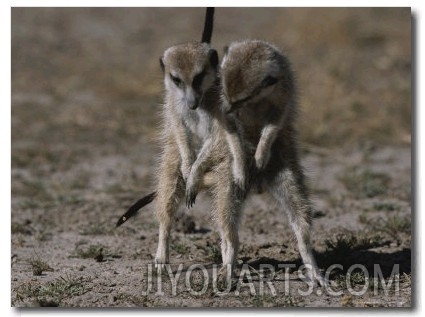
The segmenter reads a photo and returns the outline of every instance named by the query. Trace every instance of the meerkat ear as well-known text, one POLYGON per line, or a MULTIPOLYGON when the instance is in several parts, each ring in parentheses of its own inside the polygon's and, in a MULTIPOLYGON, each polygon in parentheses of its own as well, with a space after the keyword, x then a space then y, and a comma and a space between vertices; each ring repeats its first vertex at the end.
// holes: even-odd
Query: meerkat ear
POLYGON ((227 55, 229 48, 230 47, 226 45, 223 49, 224 53, 224 55, 227 55))
POLYGON ((218 58, 218 54, 216 50, 215 49, 211 49, 209 52, 209 60, 211 65, 215 68, 217 67, 219 61, 218 58))
POLYGON ((159 59, 160 65, 163 72, 165 71, 165 66, 163 60, 163 59, 162 55, 159 59))

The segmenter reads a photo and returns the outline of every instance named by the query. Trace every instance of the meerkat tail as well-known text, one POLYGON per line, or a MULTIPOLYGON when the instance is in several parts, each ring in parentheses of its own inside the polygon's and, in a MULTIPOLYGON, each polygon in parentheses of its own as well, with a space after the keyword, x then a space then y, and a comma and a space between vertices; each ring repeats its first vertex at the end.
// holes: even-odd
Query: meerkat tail
POLYGON ((128 220, 130 218, 137 214, 138 211, 143 207, 147 205, 153 201, 156 197, 157 193, 153 192, 148 195, 140 199, 129 208, 124 215, 120 217, 116 225, 116 227, 118 227, 128 220))
POLYGON ((203 31, 202 38, 201 42, 210 44, 212 36, 213 28, 214 12, 215 8, 211 7, 207 7, 206 10, 205 22, 203 31))
MULTIPOLYGON (((120 226, 134 216, 135 216, 140 209, 149 204, 156 198, 157 194, 156 192, 153 192, 148 195, 142 198, 141 198, 131 206, 128 209, 124 215, 120 217, 118 221, 117 222, 116 227, 120 226)), ((203 178, 201 186, 204 188, 208 188, 212 186, 215 182, 212 172, 207 172, 203 177, 203 178)))

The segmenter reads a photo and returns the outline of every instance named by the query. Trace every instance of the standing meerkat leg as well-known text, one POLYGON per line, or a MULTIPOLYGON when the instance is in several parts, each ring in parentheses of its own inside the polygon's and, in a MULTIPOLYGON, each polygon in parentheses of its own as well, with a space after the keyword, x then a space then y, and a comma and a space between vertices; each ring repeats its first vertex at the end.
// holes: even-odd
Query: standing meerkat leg
POLYGON ((300 168, 296 166, 288 166, 276 173, 271 182, 266 182, 267 189, 280 207, 285 210, 288 216, 290 224, 296 237, 300 255, 308 271, 308 278, 314 282, 318 282, 322 286, 324 286, 324 280, 320 273, 315 260, 312 249, 310 236, 311 228, 312 210, 303 178, 303 174, 300 168))
POLYGON ((170 143, 163 155, 159 172, 160 172, 157 190, 156 214, 159 224, 159 238, 157 251, 155 259, 155 264, 165 264, 169 263, 169 243, 171 227, 172 225, 175 212, 179 205, 184 195, 185 185, 181 174, 180 167, 181 165, 176 144, 170 143))
POLYGON ((233 275, 239 249, 239 239, 238 230, 241 213, 241 209, 242 201, 236 197, 237 195, 237 190, 234 184, 228 179, 231 174, 228 163, 221 163, 216 172, 216 184, 214 189, 215 203, 215 218, 220 230, 221 240, 221 248, 223 268, 220 274, 221 275, 229 269, 233 275))

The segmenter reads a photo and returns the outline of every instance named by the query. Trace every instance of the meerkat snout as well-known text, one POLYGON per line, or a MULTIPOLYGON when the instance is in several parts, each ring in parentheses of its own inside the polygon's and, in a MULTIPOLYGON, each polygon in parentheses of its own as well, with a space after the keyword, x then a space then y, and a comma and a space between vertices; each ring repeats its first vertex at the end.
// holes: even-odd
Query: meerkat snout
POLYGON ((187 87, 186 90, 185 94, 186 98, 185 99, 186 105, 189 109, 194 110, 198 108, 200 99, 201 99, 201 96, 197 93, 195 91, 192 87, 187 87))

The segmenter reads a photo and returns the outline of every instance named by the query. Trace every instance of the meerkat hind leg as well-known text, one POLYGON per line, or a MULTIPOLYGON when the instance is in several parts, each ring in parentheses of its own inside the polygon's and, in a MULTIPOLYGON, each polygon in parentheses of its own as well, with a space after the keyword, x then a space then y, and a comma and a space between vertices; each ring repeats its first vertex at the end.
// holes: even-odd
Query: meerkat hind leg
POLYGON ((159 236, 158 247, 155 259, 156 266, 169 263, 169 244, 171 228, 175 212, 180 204, 184 195, 184 182, 180 172, 180 162, 171 155, 164 155, 164 160, 161 166, 157 195, 156 215, 159 222, 159 236))
MULTIPOLYGON (((223 268, 219 275, 228 274, 230 269, 230 275, 233 275, 239 249, 239 240, 238 229, 241 210, 241 201, 235 198, 235 189, 232 181, 225 181, 221 178, 218 178, 216 186, 216 191, 215 195, 216 199, 216 215, 215 215, 219 227, 221 238, 221 247, 223 268)), ((230 175, 226 170, 226 175, 230 175)))
POLYGON ((319 283, 320 286, 324 286, 325 282, 317 266, 313 253, 310 239, 311 223, 311 208, 307 193, 302 180, 299 179, 303 177, 300 171, 296 171, 286 168, 275 177, 273 182, 268 184, 269 189, 279 206, 284 208, 287 212, 291 226, 295 234, 300 254, 308 273, 308 278, 314 283, 319 283))

